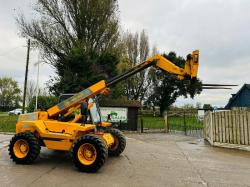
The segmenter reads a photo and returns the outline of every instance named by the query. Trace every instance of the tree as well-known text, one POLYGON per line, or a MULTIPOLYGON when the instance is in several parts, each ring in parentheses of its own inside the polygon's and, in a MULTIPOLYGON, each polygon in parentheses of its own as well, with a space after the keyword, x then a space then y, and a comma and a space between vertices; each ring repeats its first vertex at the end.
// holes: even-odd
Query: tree
MULTIPOLYGON (((177 98, 181 96, 188 97, 188 95, 192 98, 197 94, 198 94, 202 91, 201 85, 201 81, 199 80, 193 80, 191 81, 187 80, 183 80, 181 81, 176 79, 176 77, 168 73, 152 69, 155 72, 150 73, 155 75, 156 76, 152 76, 152 81, 153 83, 150 89, 152 94, 147 98, 146 104, 150 106, 160 106, 160 110, 161 114, 166 110, 175 102, 177 98)), ((163 54, 163 56, 175 64, 183 68, 185 64, 185 60, 181 57, 177 57, 177 56, 175 52, 171 52, 167 54, 163 54)))
POLYGON ((119 37, 118 27, 119 29, 119 20, 117 15, 118 7, 117 1, 113 0, 37 0, 35 11, 39 14, 38 18, 28 22, 22 14, 17 20, 21 30, 22 35, 33 39, 33 46, 37 47, 41 51, 43 60, 52 65, 56 69, 57 77, 50 79, 50 91, 57 95, 62 92, 75 92, 81 83, 83 87, 88 87, 88 86, 101 78, 109 78, 116 70, 112 60, 118 61, 116 48, 119 37))
POLYGON ((208 110, 213 110, 213 108, 211 104, 204 104, 203 107, 203 109, 207 111, 208 110))
POLYGON ((182 108, 186 110, 192 109, 191 110, 195 109, 194 105, 192 104, 185 104, 182 108))
MULTIPOLYGON (((57 104, 58 99, 56 98, 58 97, 52 96, 38 96, 38 110, 40 110, 44 111, 57 104)), ((33 97, 29 104, 27 108, 27 112, 34 112, 35 108, 35 105, 36 99, 37 98, 33 97)))
MULTIPOLYGON (((29 80, 27 84, 26 97, 26 102, 27 106, 28 106, 30 102, 31 102, 34 97, 36 97, 37 91, 37 87, 36 83, 32 80, 29 80)), ((47 91, 46 88, 43 88, 39 86, 38 87, 38 96, 46 96, 48 95, 48 91, 47 93, 48 89, 47 91)))
POLYGON ((2 78, 0 78, 0 104, 1 108, 5 110, 16 107, 19 107, 19 102, 21 101, 21 97, 20 96, 21 90, 19 89, 17 81, 13 80, 12 78, 4 77, 2 78))
POLYGON ((199 102, 197 102, 195 108, 197 109, 201 109, 202 108, 202 104, 199 102))
POLYGON ((58 77, 50 80, 50 85, 49 89, 51 93, 58 96, 62 93, 74 93, 78 92, 84 88, 86 88, 102 79, 107 79, 116 75, 117 71, 116 70, 116 65, 120 62, 117 56, 110 54, 103 54, 99 56, 93 57, 90 56, 78 48, 76 49, 72 49, 69 55, 68 59, 68 63, 63 65, 57 63, 57 73, 58 77))
POLYGON ((31 80, 27 82, 26 95, 26 103, 28 106, 34 96, 36 95, 36 85, 34 81, 31 80))
MULTIPOLYGON (((133 34, 129 32, 126 33, 124 37, 124 55, 123 66, 121 66, 122 72, 126 71, 131 68, 146 60, 148 57, 150 49, 149 44, 148 37, 145 31, 143 30, 140 34, 140 35, 137 33, 133 34)), ((143 101, 145 94, 147 90, 148 84, 147 78, 148 70, 145 70, 138 73, 132 77, 126 80, 125 79, 124 90, 124 94, 129 98, 127 99, 143 101)))

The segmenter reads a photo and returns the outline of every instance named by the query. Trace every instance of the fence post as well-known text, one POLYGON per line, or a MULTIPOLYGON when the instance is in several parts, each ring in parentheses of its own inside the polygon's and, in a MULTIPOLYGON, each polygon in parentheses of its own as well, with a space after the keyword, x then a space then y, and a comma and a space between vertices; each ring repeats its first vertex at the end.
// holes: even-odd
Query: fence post
POLYGON ((167 111, 165 111, 163 115, 164 115, 164 132, 167 133, 169 132, 168 124, 168 120, 167 111))
POLYGON ((143 133, 143 119, 141 117, 141 133, 143 133))
POLYGON ((185 109, 184 111, 184 129, 185 135, 187 135, 187 131, 186 122, 186 118, 185 109))
POLYGON ((210 122, 209 120, 210 124, 210 136, 211 140, 210 144, 213 145, 214 141, 213 134, 213 117, 212 112, 209 111, 209 116, 210 122))

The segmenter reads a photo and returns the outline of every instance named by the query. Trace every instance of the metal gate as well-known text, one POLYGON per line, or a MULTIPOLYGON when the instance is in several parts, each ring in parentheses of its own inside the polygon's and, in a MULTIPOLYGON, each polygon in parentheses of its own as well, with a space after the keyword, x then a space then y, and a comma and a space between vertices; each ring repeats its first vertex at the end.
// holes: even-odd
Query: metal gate
POLYGON ((179 110, 173 111, 175 110, 171 110, 167 113, 168 119, 168 129, 170 133, 179 133, 191 136, 199 137, 203 137, 203 119, 200 119, 198 116, 198 110, 179 110))
POLYGON ((138 116, 138 130, 143 133, 144 132, 165 132, 165 128, 164 123, 165 123, 164 119, 160 114, 159 112, 145 111, 140 111, 139 115, 138 116))

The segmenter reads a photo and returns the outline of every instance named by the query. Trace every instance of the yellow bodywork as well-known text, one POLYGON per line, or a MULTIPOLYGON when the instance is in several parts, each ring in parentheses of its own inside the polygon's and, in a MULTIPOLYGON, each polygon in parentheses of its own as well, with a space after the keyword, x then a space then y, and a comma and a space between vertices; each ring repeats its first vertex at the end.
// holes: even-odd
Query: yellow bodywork
POLYGON ((156 63, 155 66, 171 74, 177 75, 177 78, 181 80, 183 80, 186 75, 192 79, 195 78, 197 78, 199 61, 199 50, 196 50, 191 53, 193 54, 188 55, 188 57, 186 61, 185 66, 184 68, 181 68, 176 65, 170 61, 159 54, 156 55, 148 59, 144 62, 141 64, 145 63, 149 63, 153 61, 157 62, 156 63))
MULTIPOLYGON (((82 116, 80 114, 75 116, 75 118, 70 121, 65 122, 59 121, 61 116, 66 117, 78 110, 83 102, 88 102, 88 99, 93 98, 99 94, 105 94, 109 92, 104 79, 86 89, 43 112, 37 112, 20 115, 19 119, 16 126, 16 133, 27 132, 33 132, 38 138, 42 140, 47 148, 51 149, 68 151, 71 150, 73 144, 81 135, 88 134, 94 134, 102 138, 108 147, 115 147, 116 141, 112 135, 108 133, 96 132, 96 124, 82 124, 77 122, 81 121, 82 116)), ((136 66, 139 70, 152 65, 178 77, 181 81, 186 76, 192 79, 197 77, 199 61, 199 51, 197 50, 188 56, 184 68, 179 67, 174 64, 159 54, 148 59, 144 62, 136 66)), ((84 155, 86 156, 82 158, 82 162, 86 162, 84 158, 90 159, 95 157, 95 151, 88 145, 82 146, 82 152, 79 152, 79 156, 84 155)), ((27 149, 25 146, 25 142, 20 141, 16 146, 22 152, 16 152, 20 157, 24 156, 27 149)), ((107 127, 112 124, 108 122, 100 122, 99 126, 107 127)), ((94 105, 89 102, 88 109, 89 109, 94 105)))
POLYGON ((80 162, 82 163, 80 164, 86 165, 90 165, 94 163, 97 157, 97 153, 96 149, 92 144, 86 143, 82 145, 81 145, 79 149, 78 150, 77 154, 80 162))
MULTIPOLYGON (((80 104, 88 99, 93 97, 103 92, 105 93, 107 88, 104 80, 101 81, 93 85, 79 93, 72 97, 58 104, 51 108, 47 111, 49 116, 51 117, 63 112, 66 111, 70 110, 71 108, 78 109, 80 104)), ((73 112, 72 110, 71 113, 73 112)))
POLYGON ((19 119, 16 125, 16 133, 27 132, 31 132, 33 133, 42 140, 47 148, 57 150, 63 150, 67 151, 71 150, 73 144, 76 139, 82 135, 87 134, 95 134, 103 139, 107 146, 110 147, 114 143, 114 139, 110 133, 95 133, 96 125, 92 124, 86 124, 82 125, 81 123, 65 122, 54 120, 45 119, 47 115, 43 112, 33 112, 35 113, 24 114, 20 115, 19 119))
POLYGON ((16 141, 13 147, 13 150, 14 152, 17 157, 18 158, 22 158, 26 157, 29 151, 29 145, 27 141, 22 139, 18 139, 20 140, 16 141))

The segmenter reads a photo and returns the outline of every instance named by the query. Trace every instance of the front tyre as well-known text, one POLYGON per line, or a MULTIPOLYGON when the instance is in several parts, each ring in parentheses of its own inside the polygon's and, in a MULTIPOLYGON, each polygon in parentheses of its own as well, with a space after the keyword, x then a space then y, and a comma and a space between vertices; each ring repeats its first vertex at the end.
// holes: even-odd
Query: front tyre
POLYGON ((29 132, 23 132, 25 133, 20 133, 15 135, 11 140, 9 146, 9 154, 11 159, 18 164, 31 164, 37 158, 40 153, 40 147, 38 139, 35 137, 33 133, 29 132))
POLYGON ((109 146, 108 152, 109 156, 119 156, 124 150, 126 146, 126 139, 122 132, 120 130, 112 128, 110 128, 105 131, 105 132, 110 133, 114 138, 114 143, 110 148, 109 146))
POLYGON ((108 151, 106 146, 102 139, 95 135, 89 134, 88 134, 81 137, 74 143, 72 151, 72 158, 75 165, 80 171, 89 172, 95 172, 99 170, 102 167, 106 160, 108 155, 108 151))

